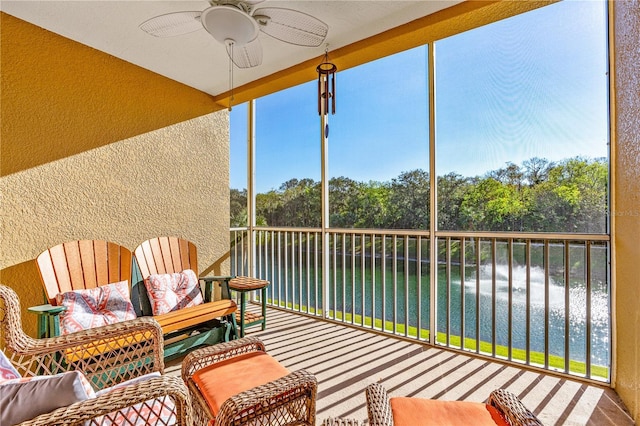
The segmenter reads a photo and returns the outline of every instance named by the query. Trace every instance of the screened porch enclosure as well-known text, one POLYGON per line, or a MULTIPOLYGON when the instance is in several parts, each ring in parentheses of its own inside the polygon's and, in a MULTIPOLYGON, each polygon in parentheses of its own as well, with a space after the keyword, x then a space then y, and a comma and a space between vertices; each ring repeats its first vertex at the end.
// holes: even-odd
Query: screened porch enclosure
POLYGON ((607 2, 558 2, 337 72, 337 114, 318 116, 315 110, 316 81, 299 85, 241 105, 231 116, 231 145, 246 146, 245 158, 231 172, 232 190, 230 256, 233 274, 246 274, 270 281, 268 305, 429 344, 597 382, 611 383, 611 351, 610 194, 607 2))

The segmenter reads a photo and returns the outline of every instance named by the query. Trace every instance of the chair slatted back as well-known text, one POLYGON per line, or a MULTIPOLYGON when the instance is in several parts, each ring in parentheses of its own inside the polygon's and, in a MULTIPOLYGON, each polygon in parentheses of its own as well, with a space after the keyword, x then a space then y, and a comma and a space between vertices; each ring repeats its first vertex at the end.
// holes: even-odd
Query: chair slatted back
POLYGON ((120 281, 131 281, 132 255, 130 250, 115 243, 99 240, 80 240, 60 244, 49 249, 40 254, 36 259, 41 278, 49 304, 56 305, 56 294, 76 290, 93 288, 120 281))
POLYGON ((146 278, 153 274, 177 273, 187 269, 192 269, 198 276, 197 257, 196 245, 186 240, 176 237, 158 237, 143 242, 134 250, 134 255, 139 267, 142 278, 146 278))

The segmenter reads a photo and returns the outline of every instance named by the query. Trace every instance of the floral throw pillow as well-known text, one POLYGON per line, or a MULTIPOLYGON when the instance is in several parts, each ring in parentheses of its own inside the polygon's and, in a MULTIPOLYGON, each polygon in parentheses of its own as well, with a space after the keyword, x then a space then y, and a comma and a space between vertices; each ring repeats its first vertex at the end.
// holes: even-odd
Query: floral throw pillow
POLYGON ((13 366, 2 350, 0 350, 0 384, 6 380, 18 379, 20 376, 17 370, 13 366))
POLYGON ((128 281, 121 281, 92 289, 88 289, 62 293, 57 295, 57 305, 64 306, 68 309, 60 315, 61 334, 67 334, 86 329, 102 326, 136 318, 136 314, 130 299, 128 281))
POLYGON ((159 315, 178 310, 186 307, 198 305, 204 302, 202 296, 198 278, 193 270, 187 269, 179 273, 165 274, 152 274, 144 281, 151 304, 153 315, 159 315))

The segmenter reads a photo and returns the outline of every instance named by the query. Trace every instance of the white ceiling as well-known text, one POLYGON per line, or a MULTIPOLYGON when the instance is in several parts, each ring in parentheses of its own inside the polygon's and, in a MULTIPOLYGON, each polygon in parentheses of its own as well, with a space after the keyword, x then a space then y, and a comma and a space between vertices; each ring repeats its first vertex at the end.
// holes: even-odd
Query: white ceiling
MULTIPOLYGON (((0 10, 53 32, 147 69, 212 95, 223 93, 229 89, 229 63, 225 48, 203 29, 184 35, 167 38, 153 37, 139 29, 139 24, 157 15, 180 11, 201 11, 210 6, 206 1, 158 1, 154 0, 118 1, 107 0, 65 1, 1 0, 0 10)), ((434 1, 366 0, 347 1, 337 0, 295 0, 288 1, 266 0, 256 7, 279 7, 295 9, 311 15, 328 24, 329 30, 326 41, 331 51, 459 3, 453 0, 434 1)), ((315 48, 289 45, 260 32, 259 36, 264 50, 262 63, 259 67, 234 70, 234 85, 238 87, 299 63, 324 55, 325 45, 315 48)))

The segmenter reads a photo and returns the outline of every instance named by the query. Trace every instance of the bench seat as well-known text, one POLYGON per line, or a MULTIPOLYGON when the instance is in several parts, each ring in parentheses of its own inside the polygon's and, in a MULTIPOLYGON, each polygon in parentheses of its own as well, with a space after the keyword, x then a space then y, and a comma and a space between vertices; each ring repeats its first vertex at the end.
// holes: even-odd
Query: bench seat
POLYGON ((151 315, 161 326, 165 339, 165 359, 170 359, 176 356, 180 356, 196 348, 234 339, 237 335, 235 315, 238 306, 231 297, 228 285, 232 276, 200 276, 198 265, 198 256, 195 244, 179 237, 157 237, 142 242, 134 251, 134 257, 137 268, 132 281, 139 287, 140 303, 144 315, 151 315), (204 286, 203 298, 205 303, 158 315, 153 315, 144 283, 152 274, 175 274, 188 270, 192 270, 204 286))
POLYGON ((208 302, 198 305, 189 307, 163 314, 152 316, 160 325, 165 335, 215 319, 221 318, 236 312, 237 306, 233 300, 227 299, 217 301, 208 302))

